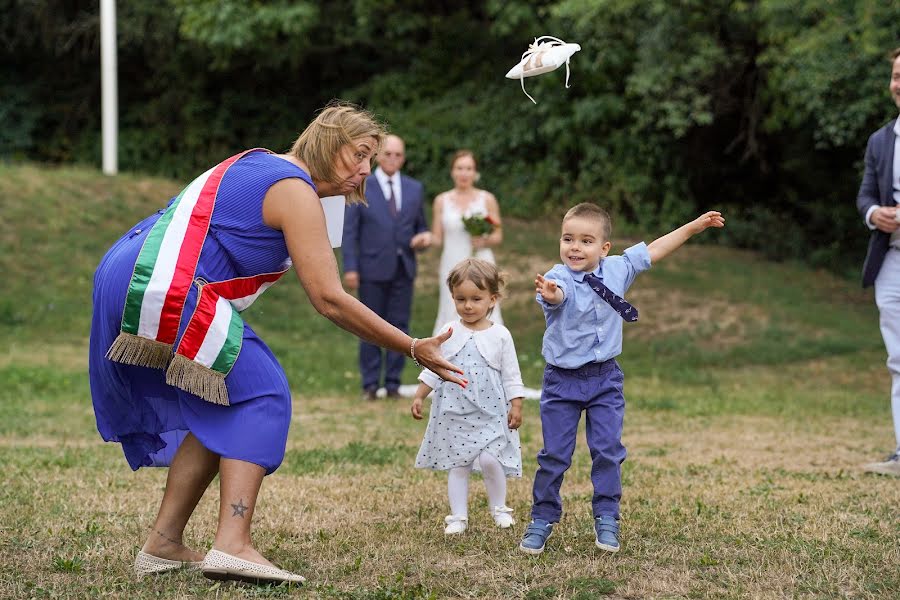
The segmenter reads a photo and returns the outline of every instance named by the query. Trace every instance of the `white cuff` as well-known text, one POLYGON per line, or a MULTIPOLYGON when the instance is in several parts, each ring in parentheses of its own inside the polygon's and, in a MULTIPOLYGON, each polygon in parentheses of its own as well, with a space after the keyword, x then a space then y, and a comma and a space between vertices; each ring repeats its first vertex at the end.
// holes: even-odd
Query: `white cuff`
POLYGON ((877 205, 872 205, 867 211, 865 218, 865 223, 870 230, 875 230, 876 228, 871 221, 871 217, 872 213, 880 207, 877 205))
POLYGON ((428 369, 424 369, 420 375, 419 374, 418 380, 428 386, 433 390, 437 388, 443 380, 434 373, 428 369))
POLYGON ((504 386, 508 401, 516 398, 520 398, 524 397, 525 390, 525 386, 520 383, 515 384, 508 384, 504 386))

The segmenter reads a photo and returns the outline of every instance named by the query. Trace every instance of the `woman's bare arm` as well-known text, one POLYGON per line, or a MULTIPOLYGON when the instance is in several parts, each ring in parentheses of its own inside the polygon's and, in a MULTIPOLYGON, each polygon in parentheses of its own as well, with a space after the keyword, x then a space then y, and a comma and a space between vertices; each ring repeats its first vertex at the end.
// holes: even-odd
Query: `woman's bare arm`
MULTIPOLYGON (((282 231, 295 269, 306 294, 317 311, 340 327, 363 339, 391 350, 409 355, 412 338, 385 321, 342 288, 335 257, 328 239, 325 219, 319 198, 306 183, 298 179, 285 179, 270 187, 263 204, 263 220, 269 226, 282 231)), ((440 355, 440 345, 449 335, 423 339, 416 343, 415 355, 418 361, 444 379, 463 385, 463 380, 452 374, 463 372, 440 355)))

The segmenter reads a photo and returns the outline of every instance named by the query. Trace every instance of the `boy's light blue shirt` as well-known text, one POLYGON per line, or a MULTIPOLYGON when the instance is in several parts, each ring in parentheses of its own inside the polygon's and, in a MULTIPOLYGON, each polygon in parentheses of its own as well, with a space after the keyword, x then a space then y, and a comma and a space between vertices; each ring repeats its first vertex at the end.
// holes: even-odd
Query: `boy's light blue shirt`
MULTIPOLYGON (((545 302, 540 294, 536 294, 536 299, 543 309, 547 325, 543 339, 542 354, 547 363, 561 368, 574 369, 592 362, 603 362, 621 354, 622 348, 623 318, 602 299, 584 281, 585 273, 571 270, 566 265, 558 264, 543 276, 555 281, 564 293, 564 301, 556 305, 545 302)), ((595 273, 612 292, 622 297, 633 282, 637 274, 651 268, 651 259, 645 243, 641 242, 625 250, 621 256, 609 256, 602 260, 595 273)))

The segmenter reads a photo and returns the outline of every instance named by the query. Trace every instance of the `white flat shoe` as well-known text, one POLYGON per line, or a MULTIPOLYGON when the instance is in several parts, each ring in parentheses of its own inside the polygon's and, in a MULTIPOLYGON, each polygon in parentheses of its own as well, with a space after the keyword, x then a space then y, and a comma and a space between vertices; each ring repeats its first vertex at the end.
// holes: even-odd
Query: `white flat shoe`
POLYGON ((202 562, 181 561, 165 559, 146 553, 140 550, 135 558, 134 571, 140 576, 158 574, 179 569, 183 569, 196 570, 201 566, 202 562))
POLYGON ((213 580, 234 580, 257 584, 279 584, 283 583, 296 584, 301 584, 305 582, 305 578, 301 576, 278 568, 249 561, 212 549, 207 554, 200 568, 204 576, 213 580))
POLYGON ((458 515, 450 515, 445 518, 446 527, 445 527, 444 533, 448 535, 454 535, 463 533, 467 527, 467 517, 458 515))
POLYGON ((496 506, 491 508, 491 514, 497 526, 501 528, 508 528, 515 524, 515 520, 512 516, 513 509, 506 506, 496 506))
POLYGON ((542 36, 534 41, 522 56, 521 61, 509 70, 505 77, 512 79, 520 79, 523 92, 535 103, 537 102, 525 91, 523 78, 530 77, 546 73, 554 70, 565 64, 566 68, 566 88, 568 88, 569 70, 569 59, 573 54, 581 49, 580 45, 575 43, 566 43, 552 36, 542 36))

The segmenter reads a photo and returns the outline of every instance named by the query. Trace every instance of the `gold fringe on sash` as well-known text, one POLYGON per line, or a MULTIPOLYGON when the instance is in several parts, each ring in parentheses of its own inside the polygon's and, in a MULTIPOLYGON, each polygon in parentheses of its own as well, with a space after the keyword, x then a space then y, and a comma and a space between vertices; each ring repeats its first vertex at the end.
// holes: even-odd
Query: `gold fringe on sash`
POLYGON ((175 354, 166 372, 166 383, 198 396, 206 401, 220 405, 229 405, 229 400, 227 388, 225 384, 225 375, 217 371, 208 368, 179 354, 175 354))
POLYGON ((121 331, 107 352, 106 357, 113 361, 126 364, 159 369, 166 369, 172 357, 173 349, 172 345, 121 331))

